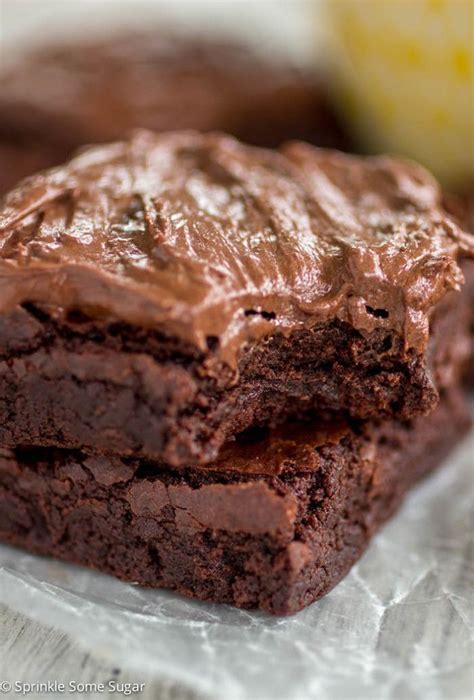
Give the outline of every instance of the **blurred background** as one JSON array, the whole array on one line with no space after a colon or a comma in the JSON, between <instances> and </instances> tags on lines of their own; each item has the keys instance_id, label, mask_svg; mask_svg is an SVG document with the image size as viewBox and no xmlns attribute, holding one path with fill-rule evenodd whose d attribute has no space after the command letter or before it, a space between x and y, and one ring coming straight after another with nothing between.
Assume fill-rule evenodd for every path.
<instances>
[{"instance_id":1,"label":"blurred background","mask_svg":"<svg viewBox=\"0 0 474 700\"><path fill-rule=\"evenodd\" d=\"M6 68L15 57L44 44L69 45L73 54L76 40L101 41L106 35L141 30L163 34L178 30L249 44L267 57L303 64L317 76L319 97L334 113L347 138L339 143L314 135L309 140L322 145L333 145L363 152L396 152L416 159L432 169L449 189L471 191L474 177L474 21L472 0L128 0L1 0L1 61ZM69 90L75 79L63 71L57 79L63 81L58 89ZM292 108L289 100L280 104L280 122L284 124L284 112ZM286 137L291 138L294 121L289 120ZM41 60L34 64L34 72L41 76ZM24 99L23 110L29 110L28 101Z\"/></svg>"},{"instance_id":2,"label":"blurred background","mask_svg":"<svg viewBox=\"0 0 474 700\"><path fill-rule=\"evenodd\" d=\"M320 42L315 40L314 33L319 23L315 19L320 10L319 3L306 0L0 0L1 12L3 58L7 59L6 51L20 51L31 46L53 41L79 37L83 34L101 36L106 31L150 29L181 29L238 39L255 44L268 43L276 50L301 60L311 60L312 53Z\"/></svg>"}]
</instances>

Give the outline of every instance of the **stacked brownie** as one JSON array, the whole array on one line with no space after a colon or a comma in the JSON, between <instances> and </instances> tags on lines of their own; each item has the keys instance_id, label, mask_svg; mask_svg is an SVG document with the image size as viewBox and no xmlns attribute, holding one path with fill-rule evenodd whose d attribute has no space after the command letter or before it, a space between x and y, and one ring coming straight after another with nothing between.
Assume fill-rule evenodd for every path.
<instances>
[{"instance_id":1,"label":"stacked brownie","mask_svg":"<svg viewBox=\"0 0 474 700\"><path fill-rule=\"evenodd\" d=\"M2 200L0 218L0 539L36 552L83 564L143 585L167 587L188 595L281 614L293 613L326 593L361 555L376 530L396 510L408 488L437 465L467 429L469 419L459 386L470 348L470 301L463 289L462 267L474 253L474 239L446 215L436 181L419 166L392 158L360 158L292 142L275 151L246 146L228 136L187 131L162 134L139 131L126 140L85 150L67 164L27 179Z\"/></svg>"}]
</instances>

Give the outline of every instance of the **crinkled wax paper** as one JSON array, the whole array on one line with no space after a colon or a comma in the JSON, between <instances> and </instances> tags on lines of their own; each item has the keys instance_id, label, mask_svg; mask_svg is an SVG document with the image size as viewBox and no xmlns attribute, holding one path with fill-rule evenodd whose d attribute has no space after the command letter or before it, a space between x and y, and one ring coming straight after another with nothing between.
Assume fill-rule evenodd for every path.
<instances>
[{"instance_id":1,"label":"crinkled wax paper","mask_svg":"<svg viewBox=\"0 0 474 700\"><path fill-rule=\"evenodd\" d=\"M167 592L146 590L76 567L36 557L7 547L0 547L0 597L7 605L41 622L56 625L95 652L114 659L116 664L174 679L209 698L309 700L410 698L463 700L472 697L472 662L473 598L472 553L473 525L472 512L474 435L470 436L435 475L414 490L395 519L376 537L366 555L339 586L325 598L293 617L279 619L222 606L197 603Z\"/></svg>"}]
</instances>

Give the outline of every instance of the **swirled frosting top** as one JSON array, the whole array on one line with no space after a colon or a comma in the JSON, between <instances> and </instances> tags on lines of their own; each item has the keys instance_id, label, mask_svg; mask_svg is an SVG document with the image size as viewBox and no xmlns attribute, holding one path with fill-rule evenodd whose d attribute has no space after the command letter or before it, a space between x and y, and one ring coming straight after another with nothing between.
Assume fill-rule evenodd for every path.
<instances>
[{"instance_id":1,"label":"swirled frosting top","mask_svg":"<svg viewBox=\"0 0 474 700\"><path fill-rule=\"evenodd\" d=\"M232 364L242 344L277 331L288 333L335 317L348 322L364 334L380 326L393 329L403 336L406 347L422 351L427 341L429 312L448 290L458 288L462 282L457 256L474 253L474 239L442 214L439 189L433 178L418 165L387 157L361 158L319 149L300 143L288 143L277 152L249 147L225 135L184 132L161 134L139 131L123 142L88 149L63 166L25 180L3 200L0 210L0 312L7 312L25 301L47 305L58 314L77 308L94 319L119 320L172 333L204 350L208 337L217 338L218 353Z\"/></svg>"}]
</instances>

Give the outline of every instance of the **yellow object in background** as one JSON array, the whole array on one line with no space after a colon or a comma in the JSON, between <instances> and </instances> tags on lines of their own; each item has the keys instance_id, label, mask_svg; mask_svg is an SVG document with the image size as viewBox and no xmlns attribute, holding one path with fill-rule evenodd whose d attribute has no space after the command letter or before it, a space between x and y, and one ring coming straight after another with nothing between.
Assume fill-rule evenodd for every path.
<instances>
[{"instance_id":1,"label":"yellow object in background","mask_svg":"<svg viewBox=\"0 0 474 700\"><path fill-rule=\"evenodd\" d=\"M414 158L428 167L447 185L461 187L474 177L474 0L327 0L325 7L333 50L332 59L335 72L335 87L344 115L367 150L395 152Z\"/></svg>"}]
</instances>

